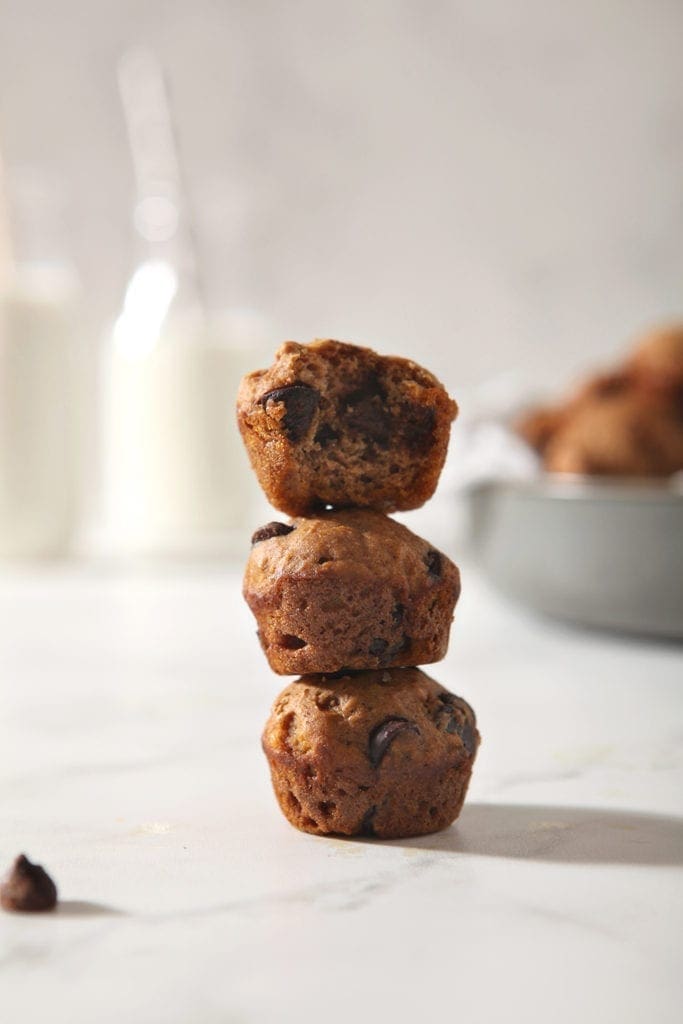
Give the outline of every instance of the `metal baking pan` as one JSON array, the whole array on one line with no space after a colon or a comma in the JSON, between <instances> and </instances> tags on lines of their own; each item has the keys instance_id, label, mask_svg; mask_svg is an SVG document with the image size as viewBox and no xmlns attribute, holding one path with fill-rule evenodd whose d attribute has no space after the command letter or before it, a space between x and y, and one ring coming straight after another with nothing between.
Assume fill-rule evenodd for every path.
<instances>
[{"instance_id":1,"label":"metal baking pan","mask_svg":"<svg viewBox=\"0 0 683 1024\"><path fill-rule=\"evenodd\" d=\"M546 475L534 481L484 483L469 491L471 548L485 575L506 595L542 613L590 626L646 635L683 639L683 493L672 485L649 481L621 481L588 477Z\"/></svg>"}]
</instances>

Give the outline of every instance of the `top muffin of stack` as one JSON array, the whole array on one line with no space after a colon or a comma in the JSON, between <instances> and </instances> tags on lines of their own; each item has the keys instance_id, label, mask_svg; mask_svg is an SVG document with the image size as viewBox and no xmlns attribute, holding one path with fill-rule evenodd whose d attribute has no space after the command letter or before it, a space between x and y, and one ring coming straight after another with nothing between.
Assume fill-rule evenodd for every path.
<instances>
[{"instance_id":1,"label":"top muffin of stack","mask_svg":"<svg viewBox=\"0 0 683 1024\"><path fill-rule=\"evenodd\" d=\"M446 456L451 424L457 413L457 406L434 376L410 360L396 357L383 357L366 348L330 340L320 340L308 345L287 341L277 351L274 363L268 370L255 371L244 378L238 394L238 423L254 470L272 506L292 516L308 515L328 508L363 507L387 513L418 508L433 495Z\"/></svg>"}]
</instances>

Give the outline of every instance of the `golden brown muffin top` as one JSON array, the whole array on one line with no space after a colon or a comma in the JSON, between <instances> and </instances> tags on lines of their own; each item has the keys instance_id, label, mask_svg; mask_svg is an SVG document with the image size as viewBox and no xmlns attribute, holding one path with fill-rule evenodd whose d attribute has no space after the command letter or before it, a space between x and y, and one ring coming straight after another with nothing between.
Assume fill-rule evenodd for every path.
<instances>
[{"instance_id":1,"label":"golden brown muffin top","mask_svg":"<svg viewBox=\"0 0 683 1024\"><path fill-rule=\"evenodd\" d=\"M271 524L255 532L245 580L245 589L265 580L274 583L282 577L296 578L334 574L350 570L354 576L403 576L416 579L420 584L452 575L458 571L450 559L402 524L378 512L366 508L322 512L318 516L293 518L288 524Z\"/></svg>"}]
</instances>

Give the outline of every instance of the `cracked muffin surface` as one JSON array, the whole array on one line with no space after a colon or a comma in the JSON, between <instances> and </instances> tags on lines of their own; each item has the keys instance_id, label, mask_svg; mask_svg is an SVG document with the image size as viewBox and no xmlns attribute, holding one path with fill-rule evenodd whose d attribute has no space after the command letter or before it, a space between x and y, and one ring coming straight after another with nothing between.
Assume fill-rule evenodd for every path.
<instances>
[{"instance_id":1,"label":"cracked muffin surface","mask_svg":"<svg viewBox=\"0 0 683 1024\"><path fill-rule=\"evenodd\" d=\"M425 664L441 660L446 652L453 613L460 591L459 571L450 559L398 522L370 510L347 510L268 525L256 531L244 579L243 594L257 621L259 638L272 670L281 674L319 673Z\"/></svg>"},{"instance_id":2,"label":"cracked muffin surface","mask_svg":"<svg viewBox=\"0 0 683 1024\"><path fill-rule=\"evenodd\" d=\"M480 739L473 708L415 667L357 673L335 678L307 675L288 686L277 698L263 734L263 747L269 763L274 790L281 808L290 823L304 831L320 834L360 835L388 838L425 834L445 828L456 819L462 807Z\"/></svg>"},{"instance_id":3,"label":"cracked muffin surface","mask_svg":"<svg viewBox=\"0 0 683 1024\"><path fill-rule=\"evenodd\" d=\"M368 348L332 340L319 340L307 345L289 341L280 346L270 369L252 372L243 379L238 393L237 410L238 425L253 468L272 506L290 515L303 515L326 508L366 507L385 512L418 508L433 495L446 457L451 425L458 408L436 377L409 359L380 355Z\"/></svg>"}]
</instances>

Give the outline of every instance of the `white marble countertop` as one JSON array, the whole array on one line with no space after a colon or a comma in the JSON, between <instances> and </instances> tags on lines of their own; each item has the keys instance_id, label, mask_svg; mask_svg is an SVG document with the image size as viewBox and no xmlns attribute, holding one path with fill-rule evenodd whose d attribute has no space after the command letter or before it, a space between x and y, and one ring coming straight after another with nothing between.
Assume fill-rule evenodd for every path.
<instances>
[{"instance_id":1,"label":"white marble countertop","mask_svg":"<svg viewBox=\"0 0 683 1024\"><path fill-rule=\"evenodd\" d=\"M260 729L282 681L271 675L260 653L236 575L217 570L125 575L57 568L0 577L0 859L4 867L21 850L47 867L58 882L62 903L53 916L0 915L0 1016L9 1024L38 1021L58 1024L364 1021L436 1020L554 1022L678 1022L683 994L679 956L683 907L682 743L683 667L681 649L583 633L528 618L497 600L471 571L464 573L464 587L447 660L430 672L475 705L484 739L465 811L455 827L437 836L385 843L319 839L294 832L277 811L259 744Z\"/></svg>"}]
</instances>

